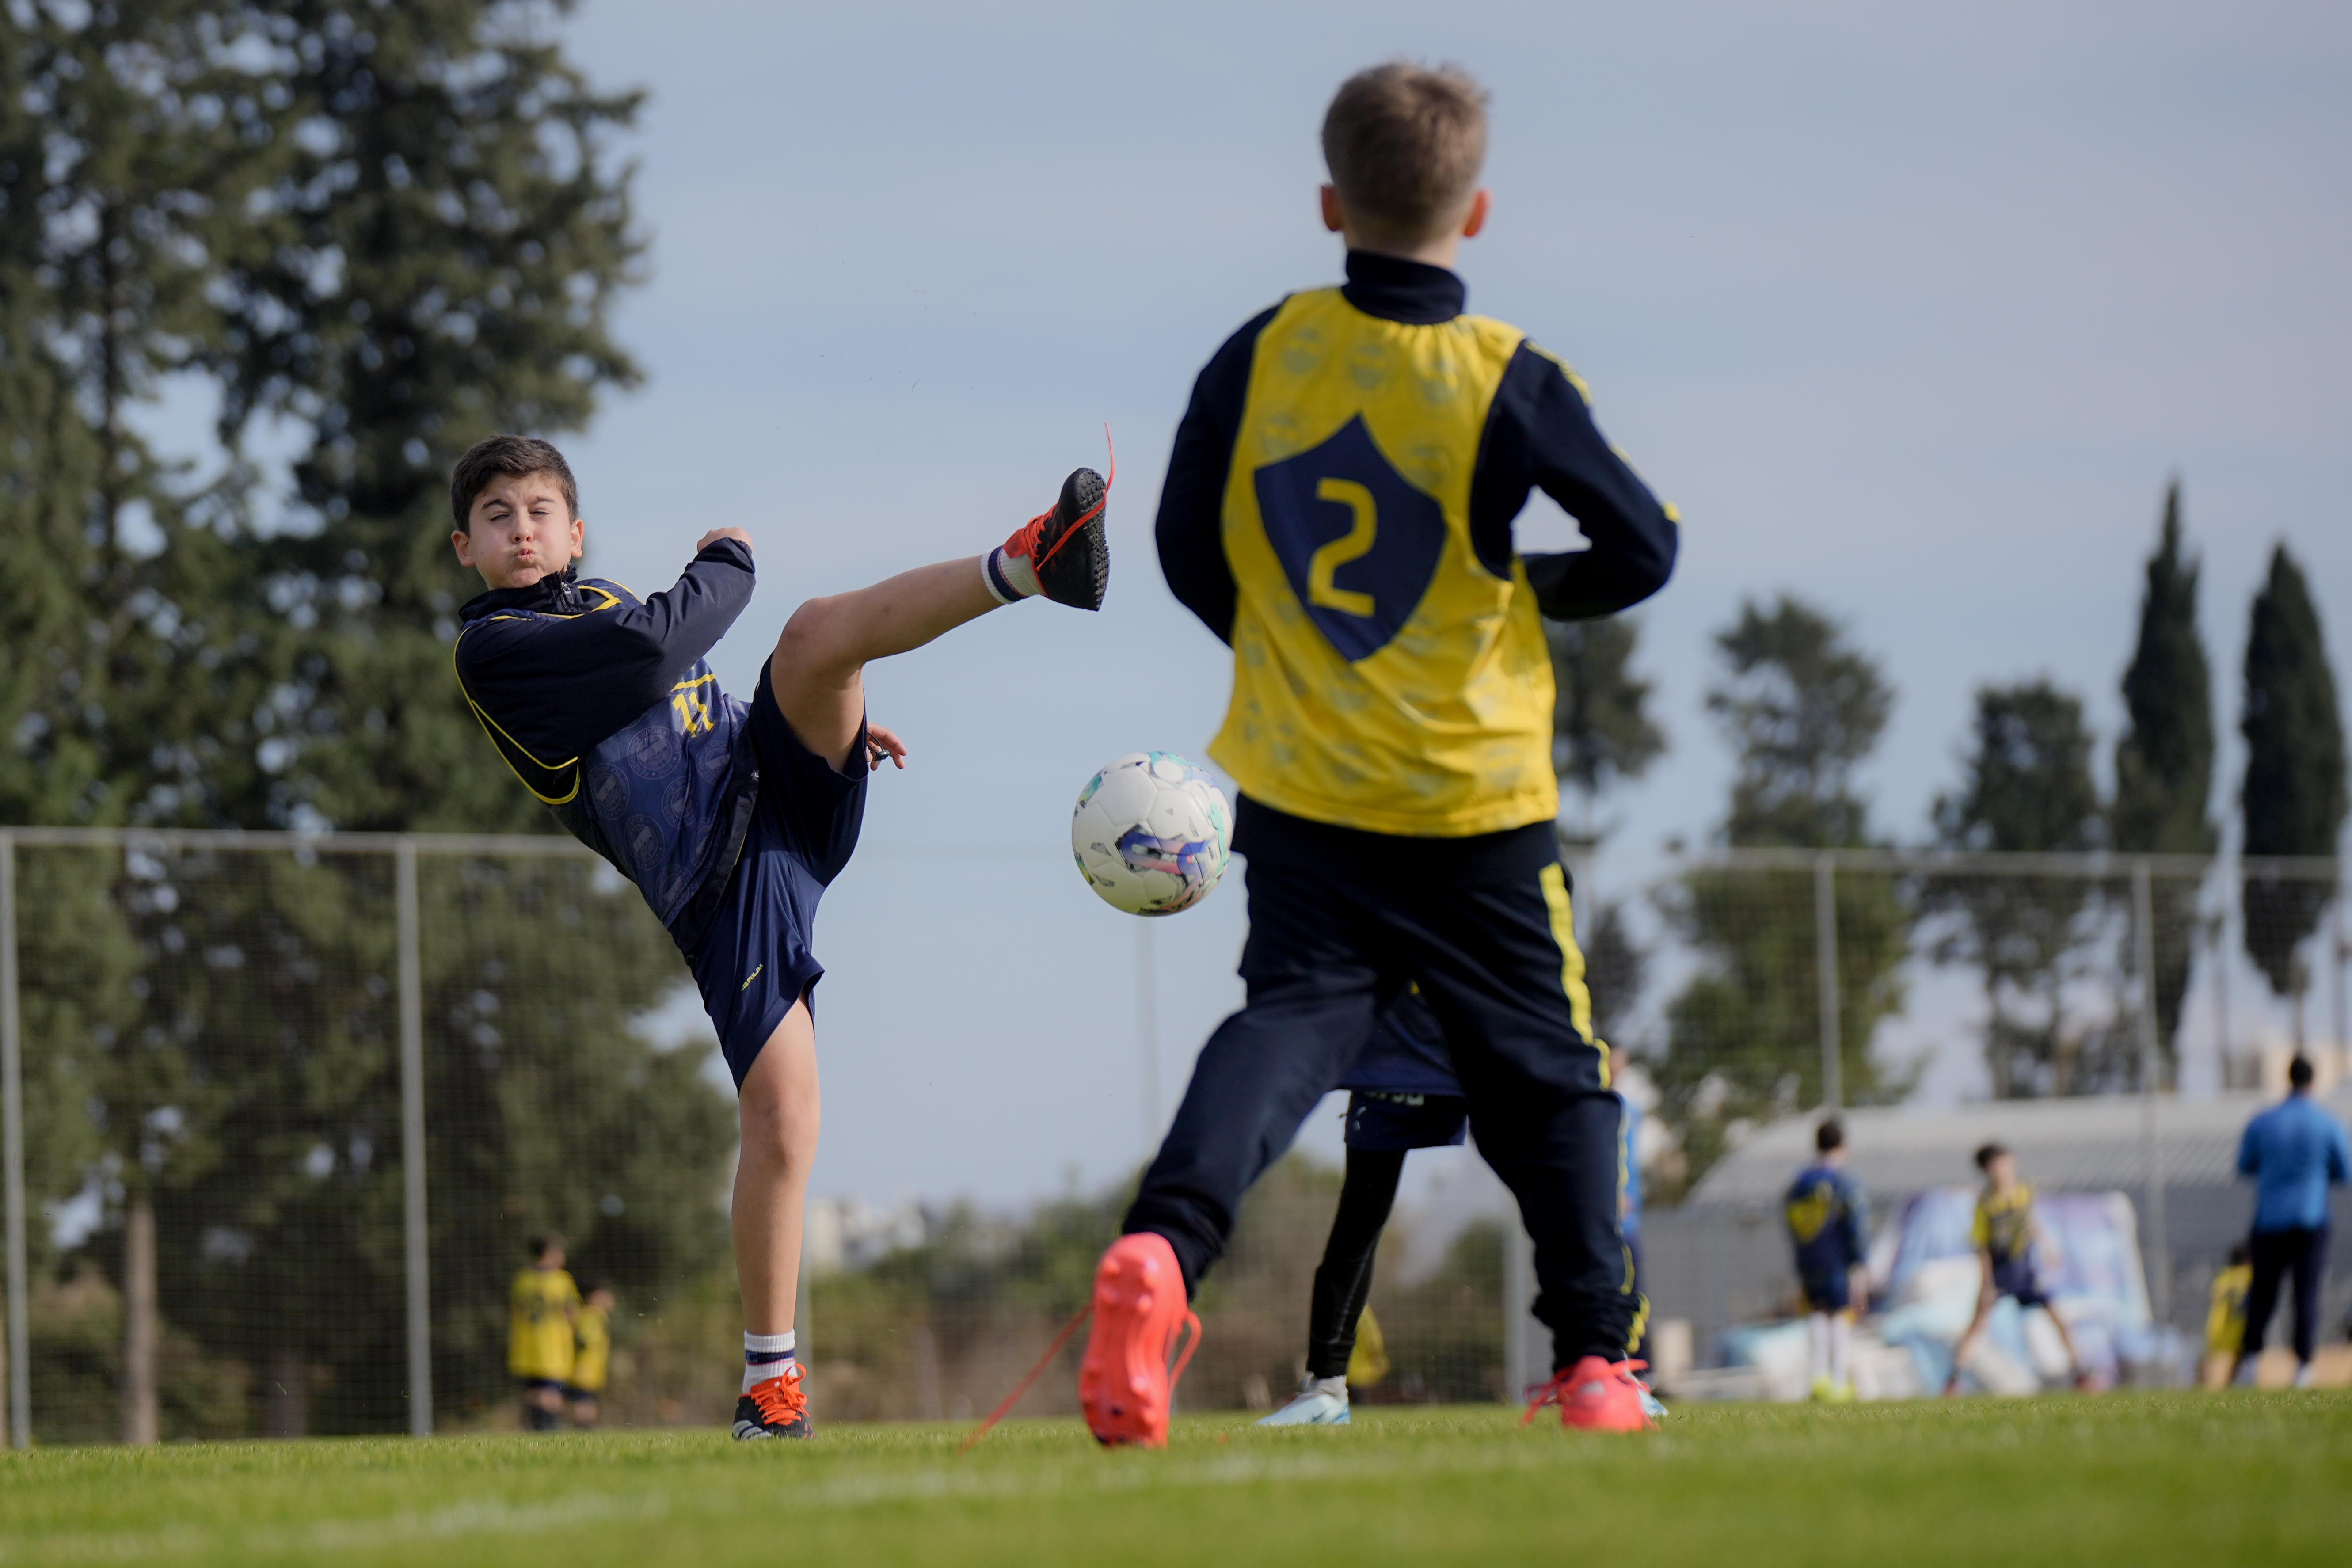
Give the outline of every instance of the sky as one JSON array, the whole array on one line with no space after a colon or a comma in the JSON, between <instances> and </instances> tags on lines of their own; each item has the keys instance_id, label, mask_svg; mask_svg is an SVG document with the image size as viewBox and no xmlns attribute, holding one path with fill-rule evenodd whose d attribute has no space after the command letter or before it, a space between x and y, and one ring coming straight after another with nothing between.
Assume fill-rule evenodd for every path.
<instances>
[{"instance_id":1,"label":"sky","mask_svg":"<svg viewBox=\"0 0 2352 1568\"><path fill-rule=\"evenodd\" d=\"M1069 805L1095 767L1138 748L1199 753L1223 710L1227 656L1165 593L1149 543L1160 475L1194 374L1226 333L1286 291L1336 280L1341 255L1315 216L1321 110L1349 71L1391 56L1461 62L1492 89L1494 221L1462 254L1473 309L1513 321L1585 375L1601 424L1685 520L1676 579L1641 613L1641 658L1674 750L1625 799L1597 879L1633 886L1670 840L1703 843L1719 817L1730 760L1704 713L1712 636L1748 597L1793 591L1840 616L1899 692L1894 720L1867 777L1879 833L1917 841L1937 790L1950 787L1975 687L2045 674L2085 699L2106 764L2164 486L2180 479L2225 742L2216 805L2235 802L2237 682L2250 600L2281 540L2311 577L2340 674L2352 665L2352 11L2326 5L1386 4L827 6L584 0L559 35L596 84L649 95L616 156L633 162L646 273L616 318L647 379L565 444L581 481L593 570L648 592L669 582L706 527L744 524L759 542L760 591L714 663L741 692L798 601L998 542L1116 438L1112 591L1099 617L1028 604L869 672L870 710L914 748L909 770L876 780L860 856L824 905L818 1016L828 1113L818 1192L1012 1202L1130 1170L1173 1105L1192 1052L1238 995L1239 886L1169 921L1134 921L1095 901L1066 859ZM1558 548L1574 531L1541 497L1521 521L1524 548ZM1937 1077L1947 1096L1971 1091L1966 1062ZM1328 1114L1307 1143L1337 1149Z\"/></svg>"}]
</instances>

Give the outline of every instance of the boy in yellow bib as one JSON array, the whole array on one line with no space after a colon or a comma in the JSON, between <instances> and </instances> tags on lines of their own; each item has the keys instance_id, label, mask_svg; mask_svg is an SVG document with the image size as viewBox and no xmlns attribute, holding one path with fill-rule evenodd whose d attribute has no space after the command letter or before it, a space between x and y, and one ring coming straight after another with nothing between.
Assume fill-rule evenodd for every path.
<instances>
[{"instance_id":1,"label":"boy in yellow bib","mask_svg":"<svg viewBox=\"0 0 2352 1568\"><path fill-rule=\"evenodd\" d=\"M1377 1010L1416 983L1442 1026L1480 1151L1515 1194L1537 1249L1540 1316L1553 1330L1555 1377L1541 1396L1574 1426L1624 1429L1647 1424L1626 1351L1643 1313L1618 1214L1618 1117L1606 1047L1595 1038L1554 826L1553 679L1540 617L1604 616L1653 595L1671 574L1676 524L1598 431L1575 375L1503 322L1467 314L1454 255L1486 221L1485 94L1463 74L1394 64L1362 72L1342 86L1325 120L1324 221L1347 239L1347 284L1295 294L1244 326L1203 370L1175 441L1156 528L1171 590L1235 652L1233 700L1210 752L1240 785L1234 847L1248 856L1251 930L1242 965L1249 1000L1205 1046L1179 1114L1099 1271L1080 1399L1104 1443L1164 1442L1169 1394L1165 1355L1198 1280L1221 1253L1243 1194L1362 1048ZM1556 556L1521 556L1512 521L1538 486L1576 517L1591 548Z\"/></svg>"}]
</instances>

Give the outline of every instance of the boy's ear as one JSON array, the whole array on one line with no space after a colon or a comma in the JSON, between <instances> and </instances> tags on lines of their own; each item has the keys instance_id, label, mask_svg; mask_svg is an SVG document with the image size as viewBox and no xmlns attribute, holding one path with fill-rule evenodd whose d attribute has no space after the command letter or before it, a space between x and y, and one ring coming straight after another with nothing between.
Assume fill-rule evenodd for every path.
<instances>
[{"instance_id":1,"label":"boy's ear","mask_svg":"<svg viewBox=\"0 0 2352 1568\"><path fill-rule=\"evenodd\" d=\"M1481 187L1475 193L1460 232L1464 237L1475 237L1486 225L1491 211L1491 191Z\"/></svg>"},{"instance_id":2,"label":"boy's ear","mask_svg":"<svg viewBox=\"0 0 2352 1568\"><path fill-rule=\"evenodd\" d=\"M476 565L473 551L473 542L469 532L460 530L452 531L451 540L453 549L461 566L470 568Z\"/></svg>"},{"instance_id":3,"label":"boy's ear","mask_svg":"<svg viewBox=\"0 0 2352 1568\"><path fill-rule=\"evenodd\" d=\"M1342 234L1345 228L1345 215L1335 185L1327 183L1320 186L1320 214L1327 231Z\"/></svg>"}]
</instances>

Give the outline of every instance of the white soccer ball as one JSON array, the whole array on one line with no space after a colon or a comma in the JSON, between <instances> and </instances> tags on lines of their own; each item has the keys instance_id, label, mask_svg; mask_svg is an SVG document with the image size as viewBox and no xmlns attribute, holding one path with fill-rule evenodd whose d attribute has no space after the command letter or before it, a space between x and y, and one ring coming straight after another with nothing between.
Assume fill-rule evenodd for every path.
<instances>
[{"instance_id":1,"label":"white soccer ball","mask_svg":"<svg viewBox=\"0 0 2352 1568\"><path fill-rule=\"evenodd\" d=\"M1205 772L1171 752L1138 752L1120 757L1096 773L1081 793L1071 822L1072 847L1080 874L1104 900L1122 911L1141 915L1171 915L1201 901L1216 885L1229 863L1233 818L1228 803Z\"/></svg>"}]
</instances>

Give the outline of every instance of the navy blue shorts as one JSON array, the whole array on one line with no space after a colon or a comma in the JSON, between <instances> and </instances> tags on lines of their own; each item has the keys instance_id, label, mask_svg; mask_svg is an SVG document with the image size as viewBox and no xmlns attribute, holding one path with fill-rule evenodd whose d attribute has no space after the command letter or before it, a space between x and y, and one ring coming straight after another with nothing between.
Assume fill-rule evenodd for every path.
<instances>
[{"instance_id":1,"label":"navy blue shorts","mask_svg":"<svg viewBox=\"0 0 2352 1568\"><path fill-rule=\"evenodd\" d=\"M845 773L809 750L780 712L763 662L747 721L761 784L758 803L741 853L714 916L689 963L738 1088L766 1042L795 1002L810 993L824 971L812 951L814 923L822 892L849 861L860 832L868 777L863 724Z\"/></svg>"},{"instance_id":2,"label":"navy blue shorts","mask_svg":"<svg viewBox=\"0 0 2352 1568\"><path fill-rule=\"evenodd\" d=\"M2014 1297L2021 1309L2047 1308L2050 1303L2042 1283L2031 1262L2021 1258L2009 1261L1997 1261L1992 1268L1995 1294Z\"/></svg>"},{"instance_id":3,"label":"navy blue shorts","mask_svg":"<svg viewBox=\"0 0 2352 1568\"><path fill-rule=\"evenodd\" d=\"M1840 1269L1826 1273L1806 1273L1801 1275L1801 1283L1807 1306L1814 1312L1835 1312L1848 1310L1851 1306L1851 1277L1848 1271Z\"/></svg>"},{"instance_id":4,"label":"navy blue shorts","mask_svg":"<svg viewBox=\"0 0 2352 1568\"><path fill-rule=\"evenodd\" d=\"M1468 1105L1466 1099L1450 1096L1395 1094L1360 1090L1351 1092L1345 1125L1344 1146L1380 1152L1460 1145L1465 1142Z\"/></svg>"}]
</instances>

